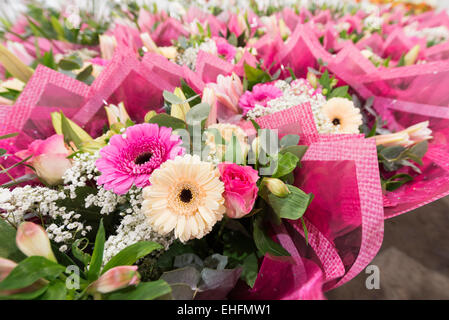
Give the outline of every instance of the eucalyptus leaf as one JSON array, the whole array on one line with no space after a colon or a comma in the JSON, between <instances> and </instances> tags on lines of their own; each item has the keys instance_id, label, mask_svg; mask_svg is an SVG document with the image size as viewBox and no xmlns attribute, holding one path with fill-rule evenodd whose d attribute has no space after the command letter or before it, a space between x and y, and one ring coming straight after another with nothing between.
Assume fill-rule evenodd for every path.
<instances>
[{"instance_id":1,"label":"eucalyptus leaf","mask_svg":"<svg viewBox=\"0 0 449 320\"><path fill-rule=\"evenodd\" d=\"M164 90L163 94L164 100L172 104L180 104L184 103L184 100L178 97L178 96L171 92Z\"/></svg>"},{"instance_id":2,"label":"eucalyptus leaf","mask_svg":"<svg viewBox=\"0 0 449 320\"><path fill-rule=\"evenodd\" d=\"M295 146L299 144L300 138L298 135L294 135L290 134L291 135L286 135L281 139L280 144L281 148L289 147L290 146Z\"/></svg>"},{"instance_id":3,"label":"eucalyptus leaf","mask_svg":"<svg viewBox=\"0 0 449 320\"><path fill-rule=\"evenodd\" d=\"M176 118L164 113L162 113L154 116L150 118L148 122L151 123L155 123L159 125L164 127L171 128L174 130L180 129L184 129L187 127L186 126L185 122L180 119Z\"/></svg>"},{"instance_id":4,"label":"eucalyptus leaf","mask_svg":"<svg viewBox=\"0 0 449 320\"><path fill-rule=\"evenodd\" d=\"M205 103L200 103L189 110L186 115L186 123L190 126L194 125L197 123L201 123L208 118L210 111L211 107L209 104Z\"/></svg>"}]
</instances>

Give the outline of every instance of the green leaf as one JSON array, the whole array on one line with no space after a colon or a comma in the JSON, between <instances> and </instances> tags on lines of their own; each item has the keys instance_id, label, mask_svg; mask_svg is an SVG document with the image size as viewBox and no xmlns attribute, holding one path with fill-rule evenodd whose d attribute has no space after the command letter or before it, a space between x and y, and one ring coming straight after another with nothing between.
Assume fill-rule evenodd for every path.
<instances>
[{"instance_id":1,"label":"green leaf","mask_svg":"<svg viewBox=\"0 0 449 320\"><path fill-rule=\"evenodd\" d=\"M31 156L30 156L26 158L17 163L16 163L10 167L7 168L0 171L0 174L2 174L6 173L11 170L25 163L33 157Z\"/></svg>"},{"instance_id":2,"label":"green leaf","mask_svg":"<svg viewBox=\"0 0 449 320\"><path fill-rule=\"evenodd\" d=\"M283 148L290 146L295 146L299 144L300 138L298 135L288 134L290 135L286 135L281 139L280 144L280 146Z\"/></svg>"},{"instance_id":3,"label":"green leaf","mask_svg":"<svg viewBox=\"0 0 449 320\"><path fill-rule=\"evenodd\" d=\"M57 66L54 58L53 51L51 50L47 52L45 52L43 57L42 60L42 64L45 66L54 70L57 70Z\"/></svg>"},{"instance_id":4,"label":"green leaf","mask_svg":"<svg viewBox=\"0 0 449 320\"><path fill-rule=\"evenodd\" d=\"M45 293L40 297L39 296L39 300L66 300L67 296L67 291L66 284L62 281L58 280L49 284L47 289Z\"/></svg>"},{"instance_id":5,"label":"green leaf","mask_svg":"<svg viewBox=\"0 0 449 320\"><path fill-rule=\"evenodd\" d=\"M56 32L58 36L58 40L63 41L65 40L64 33L64 29L58 20L55 16L51 16L50 21L54 31Z\"/></svg>"},{"instance_id":6,"label":"green leaf","mask_svg":"<svg viewBox=\"0 0 449 320\"><path fill-rule=\"evenodd\" d=\"M157 281L140 283L137 287L133 288L129 288L109 295L107 300L153 300L168 294L171 292L171 289L167 282L163 280L159 280Z\"/></svg>"},{"instance_id":7,"label":"green leaf","mask_svg":"<svg viewBox=\"0 0 449 320\"><path fill-rule=\"evenodd\" d=\"M83 238L75 241L72 245L72 252L73 256L86 266L90 263L91 259L91 256L83 251L83 250L88 244L89 242L87 238ZM80 247L79 246L82 241L86 241L86 244L83 249L78 248Z\"/></svg>"},{"instance_id":8,"label":"green leaf","mask_svg":"<svg viewBox=\"0 0 449 320\"><path fill-rule=\"evenodd\" d=\"M110 260L105 266L102 271L102 274L111 269L118 266L132 265L139 259L144 257L149 254L155 250L164 249L161 245L155 242L146 241L142 241L134 244L126 248L121 251Z\"/></svg>"},{"instance_id":9,"label":"green leaf","mask_svg":"<svg viewBox=\"0 0 449 320\"><path fill-rule=\"evenodd\" d=\"M290 146L283 148L280 152L281 154L290 153L296 156L299 160L300 162L302 158L303 158L307 151L309 147L304 145L293 145L295 146Z\"/></svg>"},{"instance_id":10,"label":"green leaf","mask_svg":"<svg viewBox=\"0 0 449 320\"><path fill-rule=\"evenodd\" d=\"M176 118L164 113L163 113L155 115L151 119L150 117L149 123L155 123L159 125L164 127L171 128L174 130L180 129L184 129L187 127L186 126L185 122L180 119Z\"/></svg>"},{"instance_id":11,"label":"green leaf","mask_svg":"<svg viewBox=\"0 0 449 320\"><path fill-rule=\"evenodd\" d=\"M260 125L253 119L250 119L250 120L257 132L261 129Z\"/></svg>"},{"instance_id":12,"label":"green leaf","mask_svg":"<svg viewBox=\"0 0 449 320\"><path fill-rule=\"evenodd\" d=\"M201 97L183 80L185 79L181 79L181 88L185 96L188 100L191 99L190 105L193 107L194 106L201 103Z\"/></svg>"},{"instance_id":13,"label":"green leaf","mask_svg":"<svg viewBox=\"0 0 449 320\"><path fill-rule=\"evenodd\" d=\"M72 121L64 116L65 115L61 112L59 113L51 113L52 118L52 122L56 132L58 133L60 131L64 136L64 140L68 145L71 142L73 142L77 148L81 149L84 142L85 143L94 140L84 130Z\"/></svg>"},{"instance_id":14,"label":"green leaf","mask_svg":"<svg viewBox=\"0 0 449 320\"><path fill-rule=\"evenodd\" d=\"M393 161L398 160L401 155L401 154L407 149L401 146L393 146L391 147L387 147L381 150L380 152L380 156L381 156L388 161Z\"/></svg>"},{"instance_id":15,"label":"green leaf","mask_svg":"<svg viewBox=\"0 0 449 320\"><path fill-rule=\"evenodd\" d=\"M397 174L390 178L386 181L384 183L385 189L388 191L394 191L398 189L405 184L413 180L413 177L407 174Z\"/></svg>"},{"instance_id":16,"label":"green leaf","mask_svg":"<svg viewBox=\"0 0 449 320\"><path fill-rule=\"evenodd\" d=\"M398 63L396 67L400 67L405 66L405 54L402 54Z\"/></svg>"},{"instance_id":17,"label":"green leaf","mask_svg":"<svg viewBox=\"0 0 449 320\"><path fill-rule=\"evenodd\" d=\"M233 134L231 138L226 145L224 158L225 160L226 161L238 164L243 164L244 162L242 151L242 149L238 140L236 136Z\"/></svg>"},{"instance_id":18,"label":"green leaf","mask_svg":"<svg viewBox=\"0 0 449 320\"><path fill-rule=\"evenodd\" d=\"M0 290L11 290L24 288L29 286L40 279L44 278L53 280L66 270L64 267L41 256L33 256L27 258L18 264L4 280L0 284Z\"/></svg>"},{"instance_id":19,"label":"green leaf","mask_svg":"<svg viewBox=\"0 0 449 320\"><path fill-rule=\"evenodd\" d=\"M305 240L307 245L308 245L309 241L308 243L308 230L303 217L300 218L300 219L303 227Z\"/></svg>"},{"instance_id":20,"label":"green leaf","mask_svg":"<svg viewBox=\"0 0 449 320\"><path fill-rule=\"evenodd\" d=\"M330 94L326 97L329 99L339 97L343 98L347 98L348 96L348 91L349 87L347 86L341 86L343 87L338 87L332 90Z\"/></svg>"},{"instance_id":21,"label":"green leaf","mask_svg":"<svg viewBox=\"0 0 449 320\"><path fill-rule=\"evenodd\" d=\"M19 293L5 296L0 294L0 300L31 300L35 299L39 297L46 292L49 286L47 285L35 291L31 292L29 292Z\"/></svg>"},{"instance_id":22,"label":"green leaf","mask_svg":"<svg viewBox=\"0 0 449 320\"><path fill-rule=\"evenodd\" d=\"M81 64L75 60L63 59L58 63L58 67L63 70L68 71L77 70L82 68L82 64Z\"/></svg>"},{"instance_id":23,"label":"green leaf","mask_svg":"<svg viewBox=\"0 0 449 320\"><path fill-rule=\"evenodd\" d=\"M246 63L244 64L245 78L247 79L248 83L248 90L252 90L253 86L260 83L263 83L271 81L271 76L265 71L261 69L252 67Z\"/></svg>"},{"instance_id":24,"label":"green leaf","mask_svg":"<svg viewBox=\"0 0 449 320\"><path fill-rule=\"evenodd\" d=\"M184 103L184 100L175 95L174 93L164 90L163 92L163 96L165 100L166 101L172 104L180 104Z\"/></svg>"},{"instance_id":25,"label":"green leaf","mask_svg":"<svg viewBox=\"0 0 449 320\"><path fill-rule=\"evenodd\" d=\"M91 65L89 65L80 72L76 77L77 80L80 81L84 82L86 81L90 81L90 84L93 80L94 79L92 75L93 70L93 66Z\"/></svg>"},{"instance_id":26,"label":"green leaf","mask_svg":"<svg viewBox=\"0 0 449 320\"><path fill-rule=\"evenodd\" d=\"M288 174L294 170L298 166L299 158L293 154L289 152L284 152L286 153L279 153L278 156L277 167L275 172L272 177L275 178L279 178L284 176Z\"/></svg>"},{"instance_id":27,"label":"green leaf","mask_svg":"<svg viewBox=\"0 0 449 320\"><path fill-rule=\"evenodd\" d=\"M328 70L325 70L325 71L319 80L319 82L323 88L328 90L329 93L331 90L331 86L332 80L329 76L329 74Z\"/></svg>"},{"instance_id":28,"label":"green leaf","mask_svg":"<svg viewBox=\"0 0 449 320\"><path fill-rule=\"evenodd\" d=\"M268 236L263 228L263 219L262 215L258 215L254 220L253 225L253 236L256 246L260 252L264 255L268 253L274 256L290 256L287 250L284 249L280 244L275 242Z\"/></svg>"},{"instance_id":29,"label":"green leaf","mask_svg":"<svg viewBox=\"0 0 449 320\"><path fill-rule=\"evenodd\" d=\"M428 150L428 141L423 141L411 147L407 153L407 156L420 165L422 165L422 158L424 157Z\"/></svg>"},{"instance_id":30,"label":"green leaf","mask_svg":"<svg viewBox=\"0 0 449 320\"><path fill-rule=\"evenodd\" d=\"M19 135L19 133L12 133L10 134L5 135L1 136L0 135L0 140L8 139L11 138L15 137Z\"/></svg>"},{"instance_id":31,"label":"green leaf","mask_svg":"<svg viewBox=\"0 0 449 320\"><path fill-rule=\"evenodd\" d=\"M26 258L26 256L17 248L16 243L16 230L4 220L0 217L0 257L4 258L18 262Z\"/></svg>"},{"instance_id":32,"label":"green leaf","mask_svg":"<svg viewBox=\"0 0 449 320\"><path fill-rule=\"evenodd\" d=\"M99 227L96 238L93 252L90 266L88 272L88 281L92 282L98 279L100 272L102 264L104 250L105 236L105 231L103 223L103 219L101 219Z\"/></svg>"},{"instance_id":33,"label":"green leaf","mask_svg":"<svg viewBox=\"0 0 449 320\"><path fill-rule=\"evenodd\" d=\"M186 115L186 123L191 126L195 124L196 123L201 123L208 118L210 111L211 107L209 104L205 103L200 103L189 110Z\"/></svg>"},{"instance_id":34,"label":"green leaf","mask_svg":"<svg viewBox=\"0 0 449 320\"><path fill-rule=\"evenodd\" d=\"M258 272L258 261L257 257L255 253L252 253L245 258L243 262L242 268L243 268L242 272L241 277L248 285L249 287L253 288L254 285L257 278Z\"/></svg>"},{"instance_id":35,"label":"green leaf","mask_svg":"<svg viewBox=\"0 0 449 320\"><path fill-rule=\"evenodd\" d=\"M268 195L268 201L271 206L278 217L292 220L296 220L302 217L313 199L313 194L307 194L298 188L291 185L286 185L290 192L286 197L278 197L270 192Z\"/></svg>"}]
</instances>

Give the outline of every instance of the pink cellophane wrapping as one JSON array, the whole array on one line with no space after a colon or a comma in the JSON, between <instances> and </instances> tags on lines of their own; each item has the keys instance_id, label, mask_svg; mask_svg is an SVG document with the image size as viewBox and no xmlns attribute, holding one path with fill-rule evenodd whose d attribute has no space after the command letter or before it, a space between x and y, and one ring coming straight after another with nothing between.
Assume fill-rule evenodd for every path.
<instances>
[{"instance_id":1,"label":"pink cellophane wrapping","mask_svg":"<svg viewBox=\"0 0 449 320\"><path fill-rule=\"evenodd\" d=\"M292 254L287 260L265 256L254 288L246 293L248 298L273 299L314 299L322 297L320 290L329 290L345 283L362 271L375 256L382 244L384 213L375 142L360 135L318 135L310 106L306 104L264 117L257 119L258 124L263 128L278 129L280 136L287 134L300 134L300 144L308 144L309 148L302 162L302 168L296 172L295 185L306 192L315 194L315 198L305 214L305 220L308 231L309 246L305 244L303 228L300 221L288 221L279 226L273 226L275 238ZM313 272L313 266L318 266L321 272ZM287 275L289 280L284 280Z\"/></svg>"},{"instance_id":2,"label":"pink cellophane wrapping","mask_svg":"<svg viewBox=\"0 0 449 320\"><path fill-rule=\"evenodd\" d=\"M385 196L385 215L387 218L396 216L437 200L449 194L449 130L448 126L449 116L449 108L446 106L428 105L384 98L376 97L374 101L374 107L384 119L388 121L389 128L393 130L400 130L417 123L424 121L430 121L429 127L433 130L433 135L434 139L430 141L429 150L423 160L423 166L419 166L423 174L416 174L411 169L402 170L414 176L414 180L408 183L398 190L393 192L388 192Z\"/></svg>"},{"instance_id":3,"label":"pink cellophane wrapping","mask_svg":"<svg viewBox=\"0 0 449 320\"><path fill-rule=\"evenodd\" d=\"M0 140L0 147L5 148L10 155L22 149L26 149L30 143L37 139L44 139L54 134L53 127L51 121L51 113L61 111L68 117L73 117L87 98L90 90L89 86L82 83L60 73L39 65L21 95L13 106L0 106L0 136L12 133L21 133L16 137L4 140ZM13 176L16 177L23 175L25 171L22 166L8 172ZM11 158L0 160L3 166L7 167L15 163L17 159ZM1 182L5 182L10 181L6 175L0 175Z\"/></svg>"},{"instance_id":4,"label":"pink cellophane wrapping","mask_svg":"<svg viewBox=\"0 0 449 320\"><path fill-rule=\"evenodd\" d=\"M103 71L91 86L91 90L89 98L73 118L75 122L83 126L87 131L93 135L98 135L105 124L106 115L103 107L108 104L117 104L123 101L132 120L142 123L146 113L152 110L160 112L163 104L163 90L174 88L167 73L165 78L160 74L148 69L145 65L138 60L132 52L121 52L119 49Z\"/></svg>"}]
</instances>

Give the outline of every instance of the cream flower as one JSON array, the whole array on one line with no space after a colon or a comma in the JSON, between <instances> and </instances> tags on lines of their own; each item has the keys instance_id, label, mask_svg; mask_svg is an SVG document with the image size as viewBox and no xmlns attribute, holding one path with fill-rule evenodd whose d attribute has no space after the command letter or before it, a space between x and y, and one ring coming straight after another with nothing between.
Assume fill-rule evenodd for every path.
<instances>
[{"instance_id":1,"label":"cream flower","mask_svg":"<svg viewBox=\"0 0 449 320\"><path fill-rule=\"evenodd\" d=\"M362 116L359 109L354 106L353 102L347 99L343 98L331 98L322 108L322 113L330 120L333 125L338 127L339 133L351 134L355 134L359 133L359 127L363 124L362 120Z\"/></svg>"},{"instance_id":2,"label":"cream flower","mask_svg":"<svg viewBox=\"0 0 449 320\"><path fill-rule=\"evenodd\" d=\"M184 242L195 238L200 239L211 231L216 222L221 220L225 212L223 193L224 185L219 178L220 174L211 163L201 161L199 156L186 155L166 162L158 169L153 172L150 178L151 185L143 190L143 198L142 211L147 217L152 228L161 235L169 234L174 229L175 237Z\"/></svg>"},{"instance_id":3,"label":"cream flower","mask_svg":"<svg viewBox=\"0 0 449 320\"><path fill-rule=\"evenodd\" d=\"M210 147L210 154L220 159L222 158L226 151L226 144L231 140L233 135L236 136L238 142L241 148L241 154L244 159L249 151L248 138L246 134L243 129L236 125L224 123L220 123L218 124L214 124L209 126L206 132L206 145ZM222 139L222 144L215 141L217 134L215 134L218 132Z\"/></svg>"}]
</instances>

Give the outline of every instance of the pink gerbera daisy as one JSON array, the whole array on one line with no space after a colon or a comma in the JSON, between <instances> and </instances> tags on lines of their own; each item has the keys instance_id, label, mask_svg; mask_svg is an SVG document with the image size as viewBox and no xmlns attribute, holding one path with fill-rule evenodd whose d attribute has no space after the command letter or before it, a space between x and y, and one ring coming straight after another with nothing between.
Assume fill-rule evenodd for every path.
<instances>
[{"instance_id":1,"label":"pink gerbera daisy","mask_svg":"<svg viewBox=\"0 0 449 320\"><path fill-rule=\"evenodd\" d=\"M252 91L247 91L240 97L239 104L243 111L244 116L247 112L253 109L256 105L260 105L266 107L268 102L281 96L282 96L283 92L278 88L272 84L258 84L253 87Z\"/></svg>"},{"instance_id":2,"label":"pink gerbera daisy","mask_svg":"<svg viewBox=\"0 0 449 320\"><path fill-rule=\"evenodd\" d=\"M110 143L100 151L100 158L96 162L96 167L103 174L98 178L97 183L103 185L105 189L112 190L117 194L124 194L134 185L138 187L145 187L150 185L149 179L153 171L159 168L162 163L179 155L183 155L185 151L181 146L182 142L178 135L172 135L172 128L160 127L156 124L150 124L144 123L127 128L123 135L115 135L110 139Z\"/></svg>"}]
</instances>

